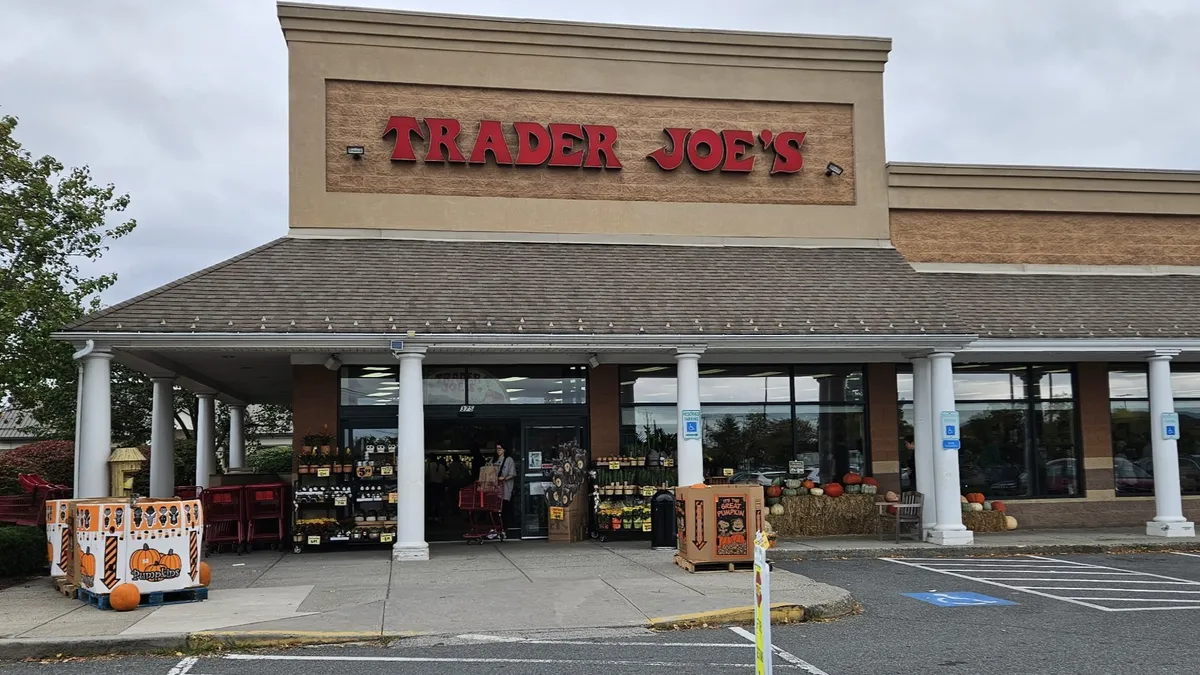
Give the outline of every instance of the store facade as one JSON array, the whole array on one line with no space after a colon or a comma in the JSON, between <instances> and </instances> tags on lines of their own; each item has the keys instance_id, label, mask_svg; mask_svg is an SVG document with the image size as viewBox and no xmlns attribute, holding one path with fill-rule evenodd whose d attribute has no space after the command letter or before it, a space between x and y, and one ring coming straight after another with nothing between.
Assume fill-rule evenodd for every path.
<instances>
[{"instance_id":1,"label":"store facade","mask_svg":"<svg viewBox=\"0 0 1200 675\"><path fill-rule=\"evenodd\" d=\"M881 39L734 33L488 19L279 4L289 55L289 235L87 318L59 334L81 347L81 472L91 474L108 442L107 365L112 358L211 401L291 403L297 449L326 429L342 448L384 447L395 482L396 506L367 516L392 528L397 559L427 558L429 541L454 536L449 495L480 455L503 443L521 464L517 535L545 535L540 460L576 442L597 458L635 456L673 470L673 483L771 475L797 466L824 481L850 471L873 475L885 489L917 488L926 494L929 539L942 543L969 542L957 498L967 487L1003 497L1025 526L1141 525L1156 534L1190 537L1197 514L1197 410L1191 363L1200 364L1200 247L1200 173L898 164L885 159L882 82L891 41ZM941 414L958 411L960 438L945 437ZM201 455L212 456L211 426L199 435ZM170 450L157 436L151 455ZM84 495L104 489L84 480Z\"/></svg>"}]
</instances>

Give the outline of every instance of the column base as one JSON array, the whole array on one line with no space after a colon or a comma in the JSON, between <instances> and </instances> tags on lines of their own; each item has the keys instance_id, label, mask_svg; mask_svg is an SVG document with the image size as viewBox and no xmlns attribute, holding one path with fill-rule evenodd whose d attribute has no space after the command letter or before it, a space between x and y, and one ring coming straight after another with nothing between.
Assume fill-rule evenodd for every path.
<instances>
[{"instance_id":1,"label":"column base","mask_svg":"<svg viewBox=\"0 0 1200 675\"><path fill-rule=\"evenodd\" d=\"M960 546L971 545L974 541L973 532L969 530L950 531L944 530L935 530L928 533L928 541L933 544L949 546Z\"/></svg>"},{"instance_id":2,"label":"column base","mask_svg":"<svg viewBox=\"0 0 1200 675\"><path fill-rule=\"evenodd\" d=\"M408 542L406 543L397 543L393 545L392 559L399 562L418 561L429 561L429 545L425 542Z\"/></svg>"},{"instance_id":3,"label":"column base","mask_svg":"<svg viewBox=\"0 0 1200 675\"><path fill-rule=\"evenodd\" d=\"M1195 527L1194 523L1189 521L1175 522L1166 522L1148 521L1146 524L1146 534L1149 536L1172 537L1195 537Z\"/></svg>"}]
</instances>

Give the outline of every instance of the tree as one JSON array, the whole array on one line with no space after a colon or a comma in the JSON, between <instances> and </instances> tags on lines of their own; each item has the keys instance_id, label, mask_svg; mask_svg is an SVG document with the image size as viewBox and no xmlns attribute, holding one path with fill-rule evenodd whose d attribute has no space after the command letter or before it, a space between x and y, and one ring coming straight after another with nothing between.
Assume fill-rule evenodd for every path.
<instances>
[{"instance_id":1,"label":"tree","mask_svg":"<svg viewBox=\"0 0 1200 675\"><path fill-rule=\"evenodd\" d=\"M96 262L114 241L132 232L137 222L131 219L111 225L109 219L128 208L129 195L117 195L113 185L96 186L87 167L67 169L51 156L35 158L13 137L19 120L3 115L0 119L0 338L4 340L0 355L0 401L32 412L46 434L60 438L73 438L77 370L70 345L52 340L51 334L100 306L99 294L116 282L116 274L89 276L80 271L80 261ZM114 364L114 441L133 441L147 424L143 409L148 409L150 397L146 379Z\"/></svg>"}]
</instances>

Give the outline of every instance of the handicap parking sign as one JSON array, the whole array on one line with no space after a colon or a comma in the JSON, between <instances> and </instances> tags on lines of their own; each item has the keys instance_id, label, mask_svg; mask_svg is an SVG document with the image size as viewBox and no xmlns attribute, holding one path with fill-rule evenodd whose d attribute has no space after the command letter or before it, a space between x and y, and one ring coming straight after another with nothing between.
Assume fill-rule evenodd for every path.
<instances>
[{"instance_id":1,"label":"handicap parking sign","mask_svg":"<svg viewBox=\"0 0 1200 675\"><path fill-rule=\"evenodd\" d=\"M701 417L700 410L692 409L682 411L684 440L699 440L701 436L700 426L701 422Z\"/></svg>"},{"instance_id":2,"label":"handicap parking sign","mask_svg":"<svg viewBox=\"0 0 1200 675\"><path fill-rule=\"evenodd\" d=\"M934 592L932 593L904 593L904 595L938 607L1001 606L1013 605L1018 604L1011 601L971 592Z\"/></svg>"},{"instance_id":3,"label":"handicap parking sign","mask_svg":"<svg viewBox=\"0 0 1200 675\"><path fill-rule=\"evenodd\" d=\"M687 433L694 433L698 432L698 423L694 421L688 421L685 428Z\"/></svg>"}]
</instances>

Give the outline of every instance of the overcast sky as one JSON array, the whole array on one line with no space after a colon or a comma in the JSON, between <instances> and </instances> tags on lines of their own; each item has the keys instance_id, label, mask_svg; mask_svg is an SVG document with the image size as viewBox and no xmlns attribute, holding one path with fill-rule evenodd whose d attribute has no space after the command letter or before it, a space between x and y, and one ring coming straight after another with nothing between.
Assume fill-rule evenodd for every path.
<instances>
[{"instance_id":1,"label":"overcast sky","mask_svg":"<svg viewBox=\"0 0 1200 675\"><path fill-rule=\"evenodd\" d=\"M738 0L608 0L602 3L527 0L354 0L348 3L398 9L637 24L892 37L893 47L885 75L887 154L891 161L1042 164L1180 169L1200 169L1200 0ZM105 294L105 302L118 302L287 233L286 50L271 0L0 0L0 113L19 116L18 138L36 155L52 154L68 165L89 164L97 178L132 196L129 213L141 223L133 234L116 243L98 268L119 273L119 283Z\"/></svg>"}]
</instances>

